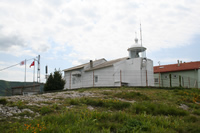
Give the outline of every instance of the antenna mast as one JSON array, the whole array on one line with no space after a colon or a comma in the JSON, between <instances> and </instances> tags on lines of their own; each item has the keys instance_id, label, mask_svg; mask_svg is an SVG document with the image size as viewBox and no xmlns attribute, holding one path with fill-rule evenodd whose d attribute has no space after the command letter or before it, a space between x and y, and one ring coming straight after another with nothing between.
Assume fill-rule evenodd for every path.
<instances>
[{"instance_id":1,"label":"antenna mast","mask_svg":"<svg viewBox=\"0 0 200 133\"><path fill-rule=\"evenodd\" d=\"M40 56L39 54L37 58L38 58L37 62L38 60L38 64L37 77L37 82L40 83Z\"/></svg>"},{"instance_id":2,"label":"antenna mast","mask_svg":"<svg viewBox=\"0 0 200 133\"><path fill-rule=\"evenodd\" d=\"M142 34L141 23L140 24L140 34L141 46L142 48Z\"/></svg>"}]
</instances>

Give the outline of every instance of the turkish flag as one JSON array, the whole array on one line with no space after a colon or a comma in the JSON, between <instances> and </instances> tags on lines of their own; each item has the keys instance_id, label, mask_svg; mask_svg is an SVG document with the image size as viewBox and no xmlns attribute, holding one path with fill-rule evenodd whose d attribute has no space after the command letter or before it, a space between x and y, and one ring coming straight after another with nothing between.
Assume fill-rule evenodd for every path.
<instances>
[{"instance_id":1,"label":"turkish flag","mask_svg":"<svg viewBox=\"0 0 200 133\"><path fill-rule=\"evenodd\" d=\"M31 65L30 64L30 68L32 66L34 66L35 62L34 64L35 61L33 61Z\"/></svg>"},{"instance_id":2,"label":"turkish flag","mask_svg":"<svg viewBox=\"0 0 200 133\"><path fill-rule=\"evenodd\" d=\"M20 65L24 65L25 63L25 61L21 61L20 64Z\"/></svg>"}]
</instances>

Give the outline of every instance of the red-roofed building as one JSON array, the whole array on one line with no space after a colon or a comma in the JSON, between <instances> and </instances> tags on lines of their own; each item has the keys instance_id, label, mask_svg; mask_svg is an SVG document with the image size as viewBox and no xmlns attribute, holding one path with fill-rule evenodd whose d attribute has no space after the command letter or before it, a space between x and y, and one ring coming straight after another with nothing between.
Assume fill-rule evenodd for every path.
<instances>
[{"instance_id":1,"label":"red-roofed building","mask_svg":"<svg viewBox=\"0 0 200 133\"><path fill-rule=\"evenodd\" d=\"M178 86L193 88L200 88L200 61L194 62L189 62L183 63L178 61L178 63L176 64L162 65L158 66L154 66L154 76L155 86L168 87L173 86L171 87Z\"/></svg>"}]
</instances>

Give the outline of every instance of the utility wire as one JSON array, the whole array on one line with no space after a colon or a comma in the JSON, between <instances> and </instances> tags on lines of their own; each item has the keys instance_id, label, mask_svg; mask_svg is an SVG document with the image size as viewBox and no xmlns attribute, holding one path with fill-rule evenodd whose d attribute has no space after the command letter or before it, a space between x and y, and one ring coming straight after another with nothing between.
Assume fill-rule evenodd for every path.
<instances>
[{"instance_id":1,"label":"utility wire","mask_svg":"<svg viewBox=\"0 0 200 133\"><path fill-rule=\"evenodd\" d=\"M0 70L1 71L5 70L12 67L13 67L18 65L22 62L18 63L14 65L12 65L8 67L1 69ZM25 60L28 61L33 59L35 58L30 58L32 59Z\"/></svg>"}]
</instances>

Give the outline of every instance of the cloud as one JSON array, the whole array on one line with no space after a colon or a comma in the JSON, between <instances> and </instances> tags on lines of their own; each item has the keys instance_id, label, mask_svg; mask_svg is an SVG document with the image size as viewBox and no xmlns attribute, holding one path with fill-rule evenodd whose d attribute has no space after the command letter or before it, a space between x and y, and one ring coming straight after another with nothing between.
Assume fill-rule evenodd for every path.
<instances>
[{"instance_id":1,"label":"cloud","mask_svg":"<svg viewBox=\"0 0 200 133\"><path fill-rule=\"evenodd\" d=\"M0 34L0 51L7 51L8 50L12 47L18 46L23 47L25 46L23 39L16 35L5 36Z\"/></svg>"},{"instance_id":2,"label":"cloud","mask_svg":"<svg viewBox=\"0 0 200 133\"><path fill-rule=\"evenodd\" d=\"M127 48L134 44L135 32L137 32L139 38L139 26L141 21L142 26L143 44L149 51L153 52L165 48L170 48L188 45L192 36L198 33L200 28L199 8L200 2L198 1L189 2L184 0L177 1L169 0L167 1L163 0L159 1L153 0L149 1L143 0L138 0L134 1L130 0L125 1L121 0L116 1L96 0L91 1L71 0L66 1L62 0L54 1L56 0L26 1L19 1L14 0L10 1L0 1L0 28L0 32L2 35L0 38L0 43L1 51L6 50L12 51L15 47L15 55L21 55L20 50L29 55L35 55L32 53L48 53L49 57L54 56L61 56L66 54L70 55L77 53L76 57L71 58L71 62L74 64L83 60L104 58L111 59L127 56L128 55ZM57 46L55 47L49 40L50 37ZM71 46L71 51L66 50ZM71 57L66 55L66 59Z\"/></svg>"}]
</instances>

